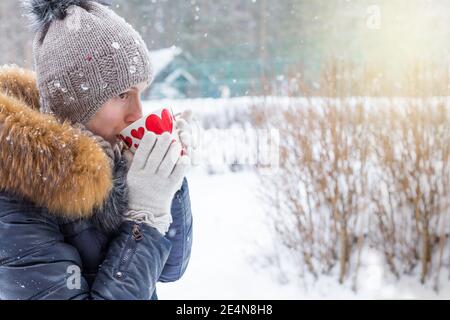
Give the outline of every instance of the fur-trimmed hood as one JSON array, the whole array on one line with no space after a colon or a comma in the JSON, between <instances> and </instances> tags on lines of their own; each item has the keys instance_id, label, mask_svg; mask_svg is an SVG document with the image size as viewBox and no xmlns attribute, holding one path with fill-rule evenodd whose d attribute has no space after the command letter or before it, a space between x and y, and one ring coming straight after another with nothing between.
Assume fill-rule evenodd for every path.
<instances>
[{"instance_id":1,"label":"fur-trimmed hood","mask_svg":"<svg viewBox=\"0 0 450 320\"><path fill-rule=\"evenodd\" d=\"M92 139L66 122L62 123L52 115L44 114L39 111L39 95L36 83L35 75L32 71L13 66L0 67L0 191L6 191L29 200L37 205L48 208L51 213L67 218L88 218L94 214L95 209L103 206L113 186L113 176L108 158L99 145Z\"/></svg>"}]
</instances>

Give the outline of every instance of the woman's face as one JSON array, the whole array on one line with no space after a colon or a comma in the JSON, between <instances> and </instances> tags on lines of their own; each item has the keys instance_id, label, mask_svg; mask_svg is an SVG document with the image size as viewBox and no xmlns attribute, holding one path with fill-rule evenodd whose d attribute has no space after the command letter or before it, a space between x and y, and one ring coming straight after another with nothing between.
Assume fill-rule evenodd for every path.
<instances>
[{"instance_id":1,"label":"woman's face","mask_svg":"<svg viewBox=\"0 0 450 320\"><path fill-rule=\"evenodd\" d=\"M99 110L89 121L85 126L93 133L102 137L113 145L117 142L117 137L122 130L135 121L142 117L142 107L140 97L141 93L146 89L146 83L143 82L125 91L118 96L111 99L104 103Z\"/></svg>"}]
</instances>

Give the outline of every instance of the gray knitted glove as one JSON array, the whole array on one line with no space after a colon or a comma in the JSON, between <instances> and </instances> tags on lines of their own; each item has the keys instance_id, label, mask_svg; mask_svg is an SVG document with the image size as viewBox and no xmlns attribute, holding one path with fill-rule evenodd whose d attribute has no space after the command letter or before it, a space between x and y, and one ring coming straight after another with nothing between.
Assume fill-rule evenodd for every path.
<instances>
[{"instance_id":1,"label":"gray knitted glove","mask_svg":"<svg viewBox=\"0 0 450 320\"><path fill-rule=\"evenodd\" d=\"M176 118L175 127L178 132L179 137L182 144L186 151L186 155L190 157L192 165L196 166L200 164L200 150L199 146L200 144L201 132L198 123L194 118L191 110L185 110L180 116Z\"/></svg>"},{"instance_id":2,"label":"gray knitted glove","mask_svg":"<svg viewBox=\"0 0 450 320\"><path fill-rule=\"evenodd\" d=\"M141 221L150 225L155 228L163 234L166 233L172 220L171 213L171 202L176 192L179 188L186 173L190 166L190 158L187 156L181 156L181 145L179 141L173 141L173 136L166 132L158 136L151 132L146 132L134 156L133 161L128 172L127 181L129 189L129 210L125 215L128 219Z\"/></svg>"}]
</instances>

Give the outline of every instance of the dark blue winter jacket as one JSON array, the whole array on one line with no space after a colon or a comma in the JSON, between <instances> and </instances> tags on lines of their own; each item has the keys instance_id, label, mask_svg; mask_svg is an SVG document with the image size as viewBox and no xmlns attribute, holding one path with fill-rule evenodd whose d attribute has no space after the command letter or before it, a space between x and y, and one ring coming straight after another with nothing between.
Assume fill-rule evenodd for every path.
<instances>
[{"instance_id":1,"label":"dark blue winter jacket","mask_svg":"<svg viewBox=\"0 0 450 320\"><path fill-rule=\"evenodd\" d=\"M183 274L189 261L192 239L192 219L187 179L173 198L171 212L173 220L168 233L164 236L148 225L124 220L122 214L127 209L128 191L126 184L126 160L117 155L112 167L103 151L94 140L66 123L60 123L50 115L44 115L38 111L39 101L33 73L26 70L10 69L0 71L0 299L157 299L155 288L157 282L177 281Z\"/></svg>"}]
</instances>

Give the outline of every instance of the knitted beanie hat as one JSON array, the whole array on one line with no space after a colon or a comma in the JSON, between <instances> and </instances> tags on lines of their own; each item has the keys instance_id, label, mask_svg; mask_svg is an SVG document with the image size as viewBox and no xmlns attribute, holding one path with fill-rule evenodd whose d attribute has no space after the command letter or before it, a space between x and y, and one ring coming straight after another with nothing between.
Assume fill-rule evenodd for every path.
<instances>
[{"instance_id":1,"label":"knitted beanie hat","mask_svg":"<svg viewBox=\"0 0 450 320\"><path fill-rule=\"evenodd\" d=\"M57 118L75 123L86 124L105 102L141 82L151 83L153 76L147 47L140 35L122 18L112 11L104 0L28 0L23 2L24 8L32 19L35 35L33 42L33 56L38 88L41 98L41 111L54 114Z\"/></svg>"}]
</instances>

